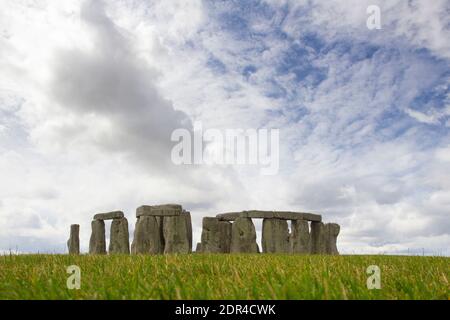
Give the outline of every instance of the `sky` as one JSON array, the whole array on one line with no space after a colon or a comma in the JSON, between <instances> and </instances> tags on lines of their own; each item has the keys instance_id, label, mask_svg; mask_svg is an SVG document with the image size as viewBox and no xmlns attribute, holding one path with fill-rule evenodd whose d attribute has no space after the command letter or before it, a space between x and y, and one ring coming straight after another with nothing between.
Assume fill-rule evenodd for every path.
<instances>
[{"instance_id":1,"label":"sky","mask_svg":"<svg viewBox=\"0 0 450 320\"><path fill-rule=\"evenodd\" d=\"M254 209L312 212L322 214L324 222L337 222L341 227L337 248L343 254L409 254L450 255L450 3L444 0L424 1L405 0L253 1L188 1L0 0L0 252L65 253L70 224L80 224L81 250L87 252L92 217L95 213L122 210L128 218L132 237L136 207L146 204L179 203L193 215L194 243L200 240L202 218L224 212ZM176 128L192 129L195 122L212 129L280 129L279 171L274 175L262 175L254 165L175 165L169 157L174 144L169 137ZM381 29L370 29L366 26L369 5L377 5L381 11ZM261 225L256 222L259 237Z\"/></svg>"}]
</instances>

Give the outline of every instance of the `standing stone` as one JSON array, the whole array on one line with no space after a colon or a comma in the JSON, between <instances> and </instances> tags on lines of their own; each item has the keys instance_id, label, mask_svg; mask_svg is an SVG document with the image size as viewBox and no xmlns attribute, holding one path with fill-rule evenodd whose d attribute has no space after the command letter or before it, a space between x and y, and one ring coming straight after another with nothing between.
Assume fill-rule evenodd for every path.
<instances>
[{"instance_id":1,"label":"standing stone","mask_svg":"<svg viewBox=\"0 0 450 320\"><path fill-rule=\"evenodd\" d=\"M201 253L202 251L202 247L200 242L198 242L196 246L196 248L195 252L197 253Z\"/></svg>"},{"instance_id":2,"label":"standing stone","mask_svg":"<svg viewBox=\"0 0 450 320\"><path fill-rule=\"evenodd\" d=\"M324 225L322 222L311 222L311 232L310 236L311 246L311 253L316 254L325 254L326 252L326 243Z\"/></svg>"},{"instance_id":3,"label":"standing stone","mask_svg":"<svg viewBox=\"0 0 450 320\"><path fill-rule=\"evenodd\" d=\"M90 239L89 248L89 253L92 254L106 254L106 249L105 228L105 224L103 220L93 220L91 223L91 227L92 231Z\"/></svg>"},{"instance_id":4,"label":"standing stone","mask_svg":"<svg viewBox=\"0 0 450 320\"><path fill-rule=\"evenodd\" d=\"M336 241L337 243L337 237L340 231L340 227L338 224L332 223L327 223L329 224L325 224L324 228L326 244L326 252L327 254L338 255L339 253L338 251Z\"/></svg>"},{"instance_id":5,"label":"standing stone","mask_svg":"<svg viewBox=\"0 0 450 320\"><path fill-rule=\"evenodd\" d=\"M68 241L67 242L68 250L69 254L76 255L80 254L79 232L80 227L78 224L75 224L70 226L70 237Z\"/></svg>"},{"instance_id":6,"label":"standing stone","mask_svg":"<svg viewBox=\"0 0 450 320\"><path fill-rule=\"evenodd\" d=\"M164 253L165 243L164 236L163 225L164 217L162 216L157 216L156 219L159 231L161 247L160 248L160 252L158 252L162 254Z\"/></svg>"},{"instance_id":7,"label":"standing stone","mask_svg":"<svg viewBox=\"0 0 450 320\"><path fill-rule=\"evenodd\" d=\"M230 253L258 253L259 250L256 241L256 230L251 218L237 217L232 226L232 231Z\"/></svg>"},{"instance_id":8,"label":"standing stone","mask_svg":"<svg viewBox=\"0 0 450 320\"><path fill-rule=\"evenodd\" d=\"M229 253L230 251L231 238L232 228L232 223L225 221L220 221L219 218L209 217L204 217L202 223L201 248L202 252L207 253Z\"/></svg>"},{"instance_id":9,"label":"standing stone","mask_svg":"<svg viewBox=\"0 0 450 320\"><path fill-rule=\"evenodd\" d=\"M163 250L163 244L161 240L161 231L158 224L156 217L152 216L142 216L137 219L135 227L134 236L132 244L132 254L160 254Z\"/></svg>"},{"instance_id":10,"label":"standing stone","mask_svg":"<svg viewBox=\"0 0 450 320\"><path fill-rule=\"evenodd\" d=\"M126 218L121 218L119 219L114 219L111 224L109 251L110 254L130 254L129 239L128 222Z\"/></svg>"},{"instance_id":11,"label":"standing stone","mask_svg":"<svg viewBox=\"0 0 450 320\"><path fill-rule=\"evenodd\" d=\"M291 223L290 246L290 252L296 254L307 254L311 252L310 238L310 234L309 230L308 221L304 220L292 220Z\"/></svg>"},{"instance_id":12,"label":"standing stone","mask_svg":"<svg viewBox=\"0 0 450 320\"><path fill-rule=\"evenodd\" d=\"M288 224L286 220L268 218L263 220L262 235L262 248L264 253L289 253L289 233Z\"/></svg>"},{"instance_id":13,"label":"standing stone","mask_svg":"<svg viewBox=\"0 0 450 320\"><path fill-rule=\"evenodd\" d=\"M184 213L186 224L188 239L189 244L190 252L192 251L192 223L191 216L190 212L184 211Z\"/></svg>"},{"instance_id":14,"label":"standing stone","mask_svg":"<svg viewBox=\"0 0 450 320\"><path fill-rule=\"evenodd\" d=\"M163 231L165 243L164 254L178 253L189 253L192 251L192 247L189 244L188 225L187 221L189 217L185 214L177 216L165 216L163 220Z\"/></svg>"}]
</instances>

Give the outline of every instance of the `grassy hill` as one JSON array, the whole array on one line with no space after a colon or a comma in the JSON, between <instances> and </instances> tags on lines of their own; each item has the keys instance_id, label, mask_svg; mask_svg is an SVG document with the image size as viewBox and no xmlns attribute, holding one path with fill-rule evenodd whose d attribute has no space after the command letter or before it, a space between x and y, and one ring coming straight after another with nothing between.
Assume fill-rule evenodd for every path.
<instances>
[{"instance_id":1,"label":"grassy hill","mask_svg":"<svg viewBox=\"0 0 450 320\"><path fill-rule=\"evenodd\" d=\"M8 255L0 256L0 299L445 299L449 299L450 258L440 257L368 256L330 256L272 255L267 254L253 255L218 255L192 254L190 255L144 256L79 256L57 255ZM369 265L378 265L381 271L381 289L368 290L365 283L370 275L365 272ZM81 271L81 288L77 290L68 290L66 283L69 275L66 268L71 265L78 265Z\"/></svg>"}]
</instances>

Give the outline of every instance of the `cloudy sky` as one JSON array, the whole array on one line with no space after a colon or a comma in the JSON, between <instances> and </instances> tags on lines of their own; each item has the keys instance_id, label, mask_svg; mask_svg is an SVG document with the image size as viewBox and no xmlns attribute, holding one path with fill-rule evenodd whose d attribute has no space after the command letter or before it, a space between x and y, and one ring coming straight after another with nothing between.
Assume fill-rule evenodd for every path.
<instances>
[{"instance_id":1,"label":"cloudy sky","mask_svg":"<svg viewBox=\"0 0 450 320\"><path fill-rule=\"evenodd\" d=\"M325 222L337 222L342 226L338 246L342 253L408 253L450 255L450 4L447 0L421 1L392 0L276 1L150 1L0 0L0 252L64 252L70 224L80 223L82 250L87 250L92 214L122 209L134 230L135 208L143 204L180 203L193 214L194 241L200 238L202 217L228 211L250 209L281 209L322 213ZM198 120L207 128L280 128L280 169L277 175L264 176L253 166L175 166L170 159L171 133L177 128L190 128ZM381 8L381 31L366 28L367 7L374 4Z\"/></svg>"}]
</instances>

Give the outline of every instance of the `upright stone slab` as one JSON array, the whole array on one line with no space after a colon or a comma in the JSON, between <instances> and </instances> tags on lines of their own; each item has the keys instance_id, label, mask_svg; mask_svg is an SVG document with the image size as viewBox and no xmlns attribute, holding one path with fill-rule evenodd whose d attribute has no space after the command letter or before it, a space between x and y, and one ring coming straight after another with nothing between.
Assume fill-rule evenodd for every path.
<instances>
[{"instance_id":1,"label":"upright stone slab","mask_svg":"<svg viewBox=\"0 0 450 320\"><path fill-rule=\"evenodd\" d=\"M340 254L339 253L337 247L337 237L340 231L340 227L338 224L332 223L327 223L329 224L325 224L324 229L326 245L325 244L327 254L336 255Z\"/></svg>"},{"instance_id":2,"label":"upright stone slab","mask_svg":"<svg viewBox=\"0 0 450 320\"><path fill-rule=\"evenodd\" d=\"M201 243L199 241L196 246L196 248L195 252L197 253L201 253L202 251Z\"/></svg>"},{"instance_id":3,"label":"upright stone slab","mask_svg":"<svg viewBox=\"0 0 450 320\"><path fill-rule=\"evenodd\" d=\"M263 220L262 235L262 248L264 253L289 253L289 233L288 224L286 220L270 218Z\"/></svg>"},{"instance_id":4,"label":"upright stone slab","mask_svg":"<svg viewBox=\"0 0 450 320\"><path fill-rule=\"evenodd\" d=\"M256 241L256 230L251 218L247 218L237 217L232 226L232 231L230 253L258 253L259 251Z\"/></svg>"},{"instance_id":5,"label":"upright stone slab","mask_svg":"<svg viewBox=\"0 0 450 320\"><path fill-rule=\"evenodd\" d=\"M302 220L292 220L291 223L290 246L290 252L296 254L307 254L311 252L310 235L308 221Z\"/></svg>"},{"instance_id":6,"label":"upright stone slab","mask_svg":"<svg viewBox=\"0 0 450 320\"><path fill-rule=\"evenodd\" d=\"M189 238L188 231L189 233L188 222L189 218L187 214L183 214L178 216L165 216L163 220L163 231L165 243L164 253L167 254L178 253L182 254L189 253L193 250L189 243Z\"/></svg>"},{"instance_id":7,"label":"upright stone slab","mask_svg":"<svg viewBox=\"0 0 450 320\"><path fill-rule=\"evenodd\" d=\"M163 225L164 217L162 216L156 216L156 219L159 231L160 237L160 241L161 245L160 252L162 254L164 253L165 243L164 236Z\"/></svg>"},{"instance_id":8,"label":"upright stone slab","mask_svg":"<svg viewBox=\"0 0 450 320\"><path fill-rule=\"evenodd\" d=\"M105 228L105 224L103 220L93 220L91 223L92 232L91 234L89 246L89 253L92 254L106 254L106 247Z\"/></svg>"},{"instance_id":9,"label":"upright stone slab","mask_svg":"<svg viewBox=\"0 0 450 320\"><path fill-rule=\"evenodd\" d=\"M163 252L163 247L161 231L158 224L156 217L152 216L142 216L137 219L135 227L134 236L132 246L132 254L158 254Z\"/></svg>"},{"instance_id":10,"label":"upright stone slab","mask_svg":"<svg viewBox=\"0 0 450 320\"><path fill-rule=\"evenodd\" d=\"M204 217L202 221L201 250L205 253L229 253L230 251L232 227L231 223L226 221L220 221L219 218L209 217Z\"/></svg>"},{"instance_id":11,"label":"upright stone slab","mask_svg":"<svg viewBox=\"0 0 450 320\"><path fill-rule=\"evenodd\" d=\"M126 218L122 218L118 219L114 219L111 224L109 251L109 254L129 254L130 252L129 239L128 222Z\"/></svg>"},{"instance_id":12,"label":"upright stone slab","mask_svg":"<svg viewBox=\"0 0 450 320\"><path fill-rule=\"evenodd\" d=\"M190 212L184 211L185 218L187 231L188 239L189 244L190 252L192 252L192 221Z\"/></svg>"},{"instance_id":13,"label":"upright stone slab","mask_svg":"<svg viewBox=\"0 0 450 320\"><path fill-rule=\"evenodd\" d=\"M310 236L311 246L311 253L316 254L325 254L326 252L326 241L324 224L321 222L311 222L311 232Z\"/></svg>"},{"instance_id":14,"label":"upright stone slab","mask_svg":"<svg viewBox=\"0 0 450 320\"><path fill-rule=\"evenodd\" d=\"M70 226L70 236L68 241L67 242L68 250L69 254L76 255L80 254L79 232L79 230L80 226L77 224L75 224Z\"/></svg>"},{"instance_id":15,"label":"upright stone slab","mask_svg":"<svg viewBox=\"0 0 450 320\"><path fill-rule=\"evenodd\" d=\"M137 254L135 246L134 238L130 246L130 253L133 254Z\"/></svg>"}]
</instances>

